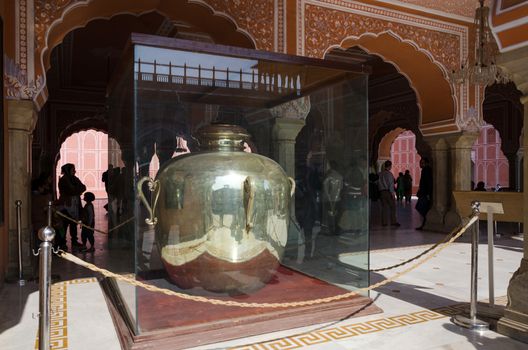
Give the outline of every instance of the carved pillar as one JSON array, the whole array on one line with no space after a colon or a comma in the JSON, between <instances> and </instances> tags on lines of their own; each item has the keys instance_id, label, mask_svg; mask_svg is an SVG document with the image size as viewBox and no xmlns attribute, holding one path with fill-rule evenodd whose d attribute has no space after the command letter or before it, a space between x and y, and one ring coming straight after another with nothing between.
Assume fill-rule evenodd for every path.
<instances>
[{"instance_id":1,"label":"carved pillar","mask_svg":"<svg viewBox=\"0 0 528 350\"><path fill-rule=\"evenodd\" d=\"M471 166L471 153L473 145L479 135L478 131L473 131L471 132L463 132L460 134L447 137L447 140L450 146L450 155L451 185L449 189L448 199L451 205L444 219L444 225L446 232L455 229L462 221L460 216L457 211L451 192L454 191L467 191L471 190L472 169Z\"/></svg>"},{"instance_id":2,"label":"carved pillar","mask_svg":"<svg viewBox=\"0 0 528 350\"><path fill-rule=\"evenodd\" d=\"M515 166L516 178L515 187L516 191L523 191L523 163L524 147L521 145L517 153L516 152ZM510 184L511 188L512 184Z\"/></svg>"},{"instance_id":3,"label":"carved pillar","mask_svg":"<svg viewBox=\"0 0 528 350\"><path fill-rule=\"evenodd\" d=\"M433 203L431 208L427 215L426 225L425 230L444 231L444 217L448 209L449 199L450 179L448 175L448 145L444 138L440 137L424 137L425 141L430 145L432 158L433 184Z\"/></svg>"},{"instance_id":4,"label":"carved pillar","mask_svg":"<svg viewBox=\"0 0 528 350\"><path fill-rule=\"evenodd\" d=\"M524 252L519 269L514 274L510 280L507 293L508 297L508 304L503 317L499 321L497 328L500 333L528 342L528 248L528 232L526 229L528 221L528 191L526 191L528 180L528 163L524 161L523 180L525 190L523 193L523 204L524 208L523 212L524 230ZM525 95L521 100L524 106L524 125L528 125L528 95ZM523 133L522 145L528 144L528 133Z\"/></svg>"},{"instance_id":5,"label":"carved pillar","mask_svg":"<svg viewBox=\"0 0 528 350\"><path fill-rule=\"evenodd\" d=\"M295 179L295 145L297 136L305 124L305 120L310 110L310 102L309 97L304 97L275 107L271 110L271 114L275 117L275 122L272 132L272 139L274 159L281 165L288 176ZM289 232L288 239L292 244L299 244L300 249L296 260L301 261L304 257L304 249L301 249L301 244L304 248L304 238L299 229L299 224L291 224L287 232ZM290 202L290 213L291 223L295 220L295 197Z\"/></svg>"},{"instance_id":6,"label":"carved pillar","mask_svg":"<svg viewBox=\"0 0 528 350\"><path fill-rule=\"evenodd\" d=\"M295 178L295 144L296 138L302 128L305 124L305 120L310 110L310 101L309 97L304 97L283 104L275 107L270 110L271 114L275 117L275 122L272 133L273 149L274 158L283 168L289 177Z\"/></svg>"},{"instance_id":7,"label":"carved pillar","mask_svg":"<svg viewBox=\"0 0 528 350\"><path fill-rule=\"evenodd\" d=\"M9 210L9 226L8 275L13 276L17 274L18 270L18 257L15 200L22 200L22 237L23 241L22 246L23 263L25 272L29 272L31 261L30 257L31 213L30 193L31 167L32 133L35 127L37 119L37 113L32 101L28 100L9 100L7 103L8 107L9 163L9 198L8 202Z\"/></svg>"},{"instance_id":8,"label":"carved pillar","mask_svg":"<svg viewBox=\"0 0 528 350\"><path fill-rule=\"evenodd\" d=\"M508 160L508 170L509 174L508 179L508 187L515 189L518 187L516 187L517 181L517 152L513 152L515 153L509 153L505 154L505 156ZM506 185L501 183L499 184L504 187Z\"/></svg>"},{"instance_id":9,"label":"carved pillar","mask_svg":"<svg viewBox=\"0 0 528 350\"><path fill-rule=\"evenodd\" d=\"M297 135L305 124L305 120L301 119L277 118L276 117L273 129L273 142L274 158L283 168L288 176L295 178L295 143Z\"/></svg>"}]
</instances>

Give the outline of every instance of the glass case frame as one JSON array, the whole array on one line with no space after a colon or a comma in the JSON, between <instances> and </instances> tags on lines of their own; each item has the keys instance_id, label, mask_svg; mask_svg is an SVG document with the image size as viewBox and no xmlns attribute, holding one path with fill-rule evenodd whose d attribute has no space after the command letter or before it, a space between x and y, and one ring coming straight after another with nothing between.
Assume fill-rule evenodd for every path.
<instances>
[{"instance_id":1,"label":"glass case frame","mask_svg":"<svg viewBox=\"0 0 528 350\"><path fill-rule=\"evenodd\" d=\"M273 299L260 296L259 291L249 295L220 294L194 288L188 293L229 300L251 299L257 302L285 301L282 287L272 287L276 283L289 288L294 300L314 299L356 290L369 285L368 186L368 124L367 93L369 66L324 60L133 33L122 60L108 87L109 136L117 141L119 149L109 149L109 159L122 159L123 167L115 178L124 183L117 212L110 214L109 229L122 225L109 240L109 249L123 255L118 267L119 271L164 288L180 291L185 289L171 283L163 271L153 232L143 223L148 214L139 200L136 185L141 177L149 174L153 154L166 165L178 160L179 140L186 140L189 151L198 151L198 145L192 136L199 125L211 123L210 114L215 114L217 121L244 125L253 138L246 146L274 160L282 166L287 174L295 178L297 189L290 207L292 213L288 227L288 237L278 277L270 281L268 290L262 292ZM365 293L355 298L321 305L275 311L256 309L246 314L219 309L217 318L176 325L169 320L176 314L161 315L166 305L172 305L168 295L155 295L110 279L104 283L123 346L131 349L146 339L154 344L192 344L198 331L203 335L200 344L213 342L330 320L356 313L363 314L379 311ZM209 304L180 307L180 318L211 310ZM136 220L126 224L127 214ZM250 324L239 324L242 319L251 320ZM211 59L216 63L211 67L205 66ZM201 121L189 116L200 115Z\"/></svg>"}]
</instances>

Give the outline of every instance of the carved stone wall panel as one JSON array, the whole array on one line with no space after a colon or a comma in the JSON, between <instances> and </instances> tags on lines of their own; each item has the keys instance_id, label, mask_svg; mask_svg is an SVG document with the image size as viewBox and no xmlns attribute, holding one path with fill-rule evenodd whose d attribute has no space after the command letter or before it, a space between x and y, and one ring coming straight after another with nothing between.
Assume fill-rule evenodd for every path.
<instances>
[{"instance_id":1,"label":"carved stone wall panel","mask_svg":"<svg viewBox=\"0 0 528 350\"><path fill-rule=\"evenodd\" d=\"M432 30L409 24L404 24L344 11L336 9L318 6L307 3L304 9L304 32L305 44L304 51L305 55L313 57L323 57L325 50L331 46L338 44L344 39L352 36L359 37L366 33L378 34L389 31L394 33L404 40L408 40L414 43L420 48L426 50L434 59L442 64L448 70L459 66L461 51L459 35Z\"/></svg>"},{"instance_id":2,"label":"carved stone wall panel","mask_svg":"<svg viewBox=\"0 0 528 350\"><path fill-rule=\"evenodd\" d=\"M215 11L222 12L230 16L237 24L240 28L248 32L256 42L257 49L270 51L274 51L275 47L275 33L274 29L275 17L274 13L276 0L232 0L228 1L222 0L202 0L197 2L204 2L211 6Z\"/></svg>"},{"instance_id":3,"label":"carved stone wall panel","mask_svg":"<svg viewBox=\"0 0 528 350\"><path fill-rule=\"evenodd\" d=\"M45 45L46 35L49 28L54 21L61 17L63 13L69 6L79 2L89 2L86 0L34 0L35 12L35 27L36 51L41 52Z\"/></svg>"}]
</instances>

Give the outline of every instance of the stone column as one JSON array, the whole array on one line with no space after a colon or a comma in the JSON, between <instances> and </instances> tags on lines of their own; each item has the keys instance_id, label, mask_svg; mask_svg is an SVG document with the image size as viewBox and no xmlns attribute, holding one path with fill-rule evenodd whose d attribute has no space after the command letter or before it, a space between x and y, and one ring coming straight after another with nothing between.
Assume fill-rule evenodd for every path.
<instances>
[{"instance_id":1,"label":"stone column","mask_svg":"<svg viewBox=\"0 0 528 350\"><path fill-rule=\"evenodd\" d=\"M523 191L523 172L522 168L524 151L524 147L521 145L517 153L516 152L515 165L516 180L515 184L510 184L510 188L511 187L515 186L516 191Z\"/></svg>"},{"instance_id":2,"label":"stone column","mask_svg":"<svg viewBox=\"0 0 528 350\"><path fill-rule=\"evenodd\" d=\"M509 175L509 183L508 187L512 188L513 189L517 189L518 178L517 171L517 158L518 152L513 152L515 153L509 153L505 154L506 158L508 159ZM505 184L501 183L498 183L503 187L505 187ZM496 184L491 184L494 185Z\"/></svg>"},{"instance_id":3,"label":"stone column","mask_svg":"<svg viewBox=\"0 0 528 350\"><path fill-rule=\"evenodd\" d=\"M463 132L459 134L450 136L446 138L450 146L450 156L451 184L448 195L449 208L444 219L444 225L446 232L454 229L462 222L460 216L457 211L451 191L467 191L471 190L472 171L471 166L471 153L473 145L480 133L476 132Z\"/></svg>"},{"instance_id":4,"label":"stone column","mask_svg":"<svg viewBox=\"0 0 528 350\"><path fill-rule=\"evenodd\" d=\"M444 231L444 217L447 211L449 197L448 193L451 185L449 180L448 171L448 145L444 138L434 136L436 137L425 137L424 139L431 147L433 179L433 203L431 208L427 215L425 229L435 231Z\"/></svg>"},{"instance_id":5,"label":"stone column","mask_svg":"<svg viewBox=\"0 0 528 350\"><path fill-rule=\"evenodd\" d=\"M305 124L305 120L310 110L310 101L308 97L304 97L278 106L271 109L271 113L275 118L275 122L272 132L272 143L274 159L280 164L288 176L295 179L295 146L297 136ZM298 245L297 262L301 263L304 258L305 238L296 219L295 212L295 196L290 202L290 224L288 230L288 244Z\"/></svg>"},{"instance_id":6,"label":"stone column","mask_svg":"<svg viewBox=\"0 0 528 350\"><path fill-rule=\"evenodd\" d=\"M288 176L295 178L295 146L296 138L302 128L305 124L305 119L310 111L311 105L309 97L303 97L272 108L270 111L275 118L275 122L272 133L273 150L274 158L283 168Z\"/></svg>"},{"instance_id":7,"label":"stone column","mask_svg":"<svg viewBox=\"0 0 528 350\"><path fill-rule=\"evenodd\" d=\"M305 124L305 120L301 119L277 118L276 117L273 129L273 148L274 158L283 168L288 176L295 178L295 142L298 134Z\"/></svg>"},{"instance_id":8,"label":"stone column","mask_svg":"<svg viewBox=\"0 0 528 350\"><path fill-rule=\"evenodd\" d=\"M524 185L523 200L524 242L524 253L519 268L514 274L510 280L507 293L508 297L508 304L503 317L498 321L497 330L501 333L528 343L528 247L528 232L526 229L528 221L528 193L527 189L528 179L528 162L524 162L523 172L523 181ZM521 100L524 106L524 125L528 125L528 95L524 95ZM528 133L523 133L523 145L528 144Z\"/></svg>"},{"instance_id":9,"label":"stone column","mask_svg":"<svg viewBox=\"0 0 528 350\"><path fill-rule=\"evenodd\" d=\"M8 231L9 229L8 276L16 276L18 272L18 253L16 219L15 200L22 200L22 248L23 264L25 273L29 273L31 264L30 252L31 232L31 200L30 195L31 167L32 133L35 127L37 119L37 113L33 101L25 100L7 100L8 122L9 160L9 197L8 201L9 211Z\"/></svg>"}]
</instances>

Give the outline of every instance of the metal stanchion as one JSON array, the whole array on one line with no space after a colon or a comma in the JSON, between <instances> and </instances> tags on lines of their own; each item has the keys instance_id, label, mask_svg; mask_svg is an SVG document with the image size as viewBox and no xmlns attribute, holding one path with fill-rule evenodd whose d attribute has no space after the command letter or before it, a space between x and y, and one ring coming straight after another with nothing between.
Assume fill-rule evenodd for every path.
<instances>
[{"instance_id":1,"label":"metal stanchion","mask_svg":"<svg viewBox=\"0 0 528 350\"><path fill-rule=\"evenodd\" d=\"M483 331L489 329L489 324L481 320L477 319L477 292L478 270L478 252L479 230L479 223L478 219L475 223L474 229L472 233L471 258L471 284L470 307L470 313L469 318L461 315L457 315L452 318L452 322L459 326L467 328L476 331ZM473 215L479 215L480 211L480 202L474 201L472 203Z\"/></svg>"},{"instance_id":2,"label":"metal stanchion","mask_svg":"<svg viewBox=\"0 0 528 350\"><path fill-rule=\"evenodd\" d=\"M20 286L24 286L25 285L25 281L23 277L23 272L22 249L22 231L21 227L22 223L21 216L21 208L22 202L21 200L17 200L15 201L16 209L16 226L17 230L18 248L18 260L19 278L19 282L18 282Z\"/></svg>"},{"instance_id":3,"label":"metal stanchion","mask_svg":"<svg viewBox=\"0 0 528 350\"><path fill-rule=\"evenodd\" d=\"M55 230L51 227L52 205L51 200L48 204L48 223L46 227L40 229L38 234L41 242L38 254L40 255L39 270L39 345L39 350L50 350L50 317L51 309L50 305L51 283L51 271L52 249L52 242L55 235Z\"/></svg>"}]
</instances>

